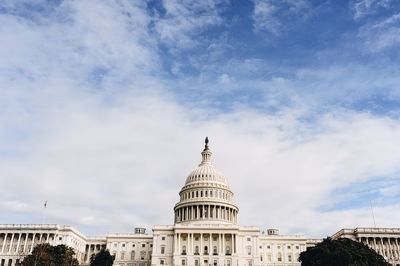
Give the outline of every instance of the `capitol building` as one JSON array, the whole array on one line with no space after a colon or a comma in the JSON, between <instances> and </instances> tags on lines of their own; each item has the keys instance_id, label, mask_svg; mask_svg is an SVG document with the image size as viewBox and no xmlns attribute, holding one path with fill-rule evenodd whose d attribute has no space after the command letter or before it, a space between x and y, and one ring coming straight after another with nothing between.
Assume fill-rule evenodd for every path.
<instances>
[{"instance_id":1,"label":"capitol building","mask_svg":"<svg viewBox=\"0 0 400 266\"><path fill-rule=\"evenodd\" d=\"M308 239L303 235L280 235L277 229L260 230L259 227L238 225L239 208L234 201L234 194L230 188L226 178L211 162L212 153L208 146L208 138L201 154L201 161L198 167L189 174L179 194L179 200L174 207L174 225L154 225L152 234L146 234L145 228L137 228L131 233L116 233L101 237L86 236L73 227L60 225L6 224L0 225L0 266L11 266L18 265L23 259L38 243L49 243L53 245L63 244L74 248L77 258L81 265L88 265L92 254L99 252L103 248L108 249L115 257L114 265L123 266L189 265L250 266L291 266L300 265L298 258L301 252L321 241L317 239ZM374 249L393 265L400 265L400 229L374 228L357 228L355 229L343 229L331 237L336 238L347 237L364 243Z\"/></svg>"}]
</instances>

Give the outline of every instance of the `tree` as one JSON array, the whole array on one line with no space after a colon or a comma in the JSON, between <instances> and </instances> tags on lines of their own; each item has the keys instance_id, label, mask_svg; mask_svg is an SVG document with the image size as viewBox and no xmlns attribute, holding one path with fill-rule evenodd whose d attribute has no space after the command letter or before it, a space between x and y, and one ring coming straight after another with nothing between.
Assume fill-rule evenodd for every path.
<instances>
[{"instance_id":1,"label":"tree","mask_svg":"<svg viewBox=\"0 0 400 266\"><path fill-rule=\"evenodd\" d=\"M78 260L74 258L75 253L73 249L64 245L51 246L49 243L43 243L45 244L40 244L34 247L32 254L26 256L22 262L21 266L79 266Z\"/></svg>"},{"instance_id":2,"label":"tree","mask_svg":"<svg viewBox=\"0 0 400 266\"><path fill-rule=\"evenodd\" d=\"M109 252L109 251L103 248L104 249L101 249L99 253L95 254L92 254L91 258L90 259L90 265L93 266L112 266L115 259L115 256L112 256Z\"/></svg>"},{"instance_id":3,"label":"tree","mask_svg":"<svg viewBox=\"0 0 400 266\"><path fill-rule=\"evenodd\" d=\"M307 250L301 253L299 259L302 262L301 266L339 266L337 265L346 266L388 266L388 264L381 255L377 254L374 250L363 244L346 238L341 238L334 241L330 238L325 239L314 247L307 248Z\"/></svg>"}]
</instances>

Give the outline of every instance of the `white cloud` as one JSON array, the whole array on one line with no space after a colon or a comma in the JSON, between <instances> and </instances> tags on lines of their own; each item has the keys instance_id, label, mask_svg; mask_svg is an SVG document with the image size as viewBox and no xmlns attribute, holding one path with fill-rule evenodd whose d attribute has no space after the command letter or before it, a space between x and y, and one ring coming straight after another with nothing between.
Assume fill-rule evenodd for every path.
<instances>
[{"instance_id":1,"label":"white cloud","mask_svg":"<svg viewBox=\"0 0 400 266\"><path fill-rule=\"evenodd\" d=\"M193 48L198 45L199 40L197 38L193 38L194 34L198 34L200 32L206 27L220 24L222 23L222 19L219 14L219 4L225 1L195 1L193 0L187 1L169 0L165 0L162 2L165 10L165 15L161 15L155 19L155 29L159 36L160 40L166 44L172 51L178 51L175 49L184 49Z\"/></svg>"},{"instance_id":2,"label":"white cloud","mask_svg":"<svg viewBox=\"0 0 400 266\"><path fill-rule=\"evenodd\" d=\"M352 2L352 4L354 11L354 19L357 20L369 15L375 14L380 8L389 8L391 4L394 1L390 0L357 0Z\"/></svg>"},{"instance_id":3,"label":"white cloud","mask_svg":"<svg viewBox=\"0 0 400 266\"><path fill-rule=\"evenodd\" d=\"M304 11L304 9L308 8L309 4L307 0L294 1L292 0L277 1L267 0L254 0L254 10L253 12L254 28L256 32L261 32L265 31L273 34L274 35L279 35L286 30L286 24L289 21L281 21L283 20L276 15L283 13L284 14L283 18L286 19L291 15L295 14L298 15L300 11Z\"/></svg>"},{"instance_id":4,"label":"white cloud","mask_svg":"<svg viewBox=\"0 0 400 266\"><path fill-rule=\"evenodd\" d=\"M221 22L214 2L191 2L187 4L165 0L166 15L156 21L156 30L160 35L148 32L148 27L153 21L142 6L123 1L119 3L68 1L56 8L64 17L51 17L40 20L13 15L0 15L0 48L0 104L3 110L0 114L0 169L2 184L0 188L0 210L3 223L42 222L44 201L48 200L45 222L71 224L86 233L122 232L131 230L134 225L172 224L173 220L173 207L187 175L199 162L204 136L209 135L216 166L226 174L240 208L241 224L281 228L281 232L306 233L310 236L322 236L348 225L369 225L368 211L365 207L327 212L318 211L321 205L334 205L339 200L330 198L332 190L382 176L393 177L399 170L399 121L340 109L315 115L315 121L304 120L311 97L295 106L286 105L273 114L266 114L238 101L229 112L217 111L212 104L202 104L216 87L210 84L220 77L221 82L231 82L233 90L246 88L249 96L258 88L263 88L260 98L275 106L282 98L295 101L307 94L295 93L296 87L311 94L319 92L314 88L331 89L335 99L359 96L352 88L367 87L370 83L391 88L398 83L394 76L377 78L382 72L356 66L296 70L290 78L275 74L275 67L258 58L233 60L223 67L216 64L208 71L217 73L212 80L203 76L194 84L193 80L181 78L178 85L190 90L202 86L197 99L176 99L180 96L167 91L178 86L174 80L165 80L156 40L161 40L174 49L191 47L191 36L203 27ZM399 213L399 205L377 206L378 225L391 226L392 213ZM271 78L245 79L243 72L261 76L266 72ZM179 74L183 67L177 63L172 68ZM209 50L220 52L218 45L210 45ZM196 17L193 10L203 11L204 16ZM333 88L345 88L336 93ZM396 194L396 190L382 192ZM288 74L290 69L279 69ZM289 3L296 9L294 2Z\"/></svg>"}]
</instances>

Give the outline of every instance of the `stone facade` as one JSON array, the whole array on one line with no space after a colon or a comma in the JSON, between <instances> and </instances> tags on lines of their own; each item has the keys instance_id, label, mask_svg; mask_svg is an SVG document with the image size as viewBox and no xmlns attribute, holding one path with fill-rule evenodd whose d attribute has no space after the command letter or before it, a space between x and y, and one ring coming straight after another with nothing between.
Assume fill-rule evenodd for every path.
<instances>
[{"instance_id":1,"label":"stone facade","mask_svg":"<svg viewBox=\"0 0 400 266\"><path fill-rule=\"evenodd\" d=\"M179 199L174 208L174 225L157 225L153 227L153 235L146 234L144 228L135 228L134 233L118 234L112 234L102 237L87 237L75 229L69 226L49 225L0 225L0 266L16 266L26 255L30 253L35 245L41 243L49 243L53 245L64 244L75 249L77 259L81 265L89 265L90 257L104 248L108 249L115 257L114 266L125 266L193 265L255 266L299 266L298 258L300 253L308 247L313 246L322 240L316 239L307 239L302 235L279 235L278 229L270 229L261 233L259 227L238 225L239 208L233 201L234 194L231 190L224 175L214 167L211 161L211 153L206 139L206 145L201 154L202 160L198 167L189 174L179 194ZM367 244L383 255L387 260L395 265L399 262L399 243L400 229L358 229L344 229L335 234L334 238L347 237Z\"/></svg>"},{"instance_id":2,"label":"stone facade","mask_svg":"<svg viewBox=\"0 0 400 266\"><path fill-rule=\"evenodd\" d=\"M400 266L400 228L356 228L354 229L343 229L339 231L332 236L333 239L344 238L348 238L362 243L368 246L382 256L392 265Z\"/></svg>"}]
</instances>

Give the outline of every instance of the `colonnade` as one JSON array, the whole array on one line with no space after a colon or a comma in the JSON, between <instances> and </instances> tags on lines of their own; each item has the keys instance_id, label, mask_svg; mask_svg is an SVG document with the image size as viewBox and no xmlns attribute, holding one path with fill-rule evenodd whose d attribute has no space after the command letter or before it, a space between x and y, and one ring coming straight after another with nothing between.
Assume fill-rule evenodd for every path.
<instances>
[{"instance_id":1,"label":"colonnade","mask_svg":"<svg viewBox=\"0 0 400 266\"><path fill-rule=\"evenodd\" d=\"M0 254L23 254L32 252L33 249L36 244L45 243L49 243L55 240L55 235L48 233L37 233L31 232L33 233L4 233L0 234Z\"/></svg>"},{"instance_id":2,"label":"colonnade","mask_svg":"<svg viewBox=\"0 0 400 266\"><path fill-rule=\"evenodd\" d=\"M187 255L210 256L229 256L237 254L238 242L238 238L237 234L227 233L228 234L220 233L175 233L174 238L174 253L180 255Z\"/></svg>"},{"instance_id":3,"label":"colonnade","mask_svg":"<svg viewBox=\"0 0 400 266\"><path fill-rule=\"evenodd\" d=\"M85 250L85 255L84 260L86 263L90 263L90 258L92 254L94 254L98 253L103 247L105 250L106 246L105 244L87 244Z\"/></svg>"},{"instance_id":4,"label":"colonnade","mask_svg":"<svg viewBox=\"0 0 400 266\"><path fill-rule=\"evenodd\" d=\"M219 220L228 221L233 223L237 223L237 210L226 206L216 205L210 205L212 204L206 205L202 204L200 205L195 205L180 207L175 210L175 223L180 222L198 220L206 219L209 220Z\"/></svg>"},{"instance_id":5,"label":"colonnade","mask_svg":"<svg viewBox=\"0 0 400 266\"><path fill-rule=\"evenodd\" d=\"M19 233L9 232L11 233L0 233L0 255L9 255L13 257L13 258L0 259L0 266L9 266L18 265L24 256L32 252L35 245L43 243L49 243L55 241L55 234L49 233L37 233L33 232Z\"/></svg>"},{"instance_id":6,"label":"colonnade","mask_svg":"<svg viewBox=\"0 0 400 266\"><path fill-rule=\"evenodd\" d=\"M388 262L392 263L395 261L400 264L400 238L384 237L362 237L357 240L359 241L373 249L378 253L384 257Z\"/></svg>"}]
</instances>

